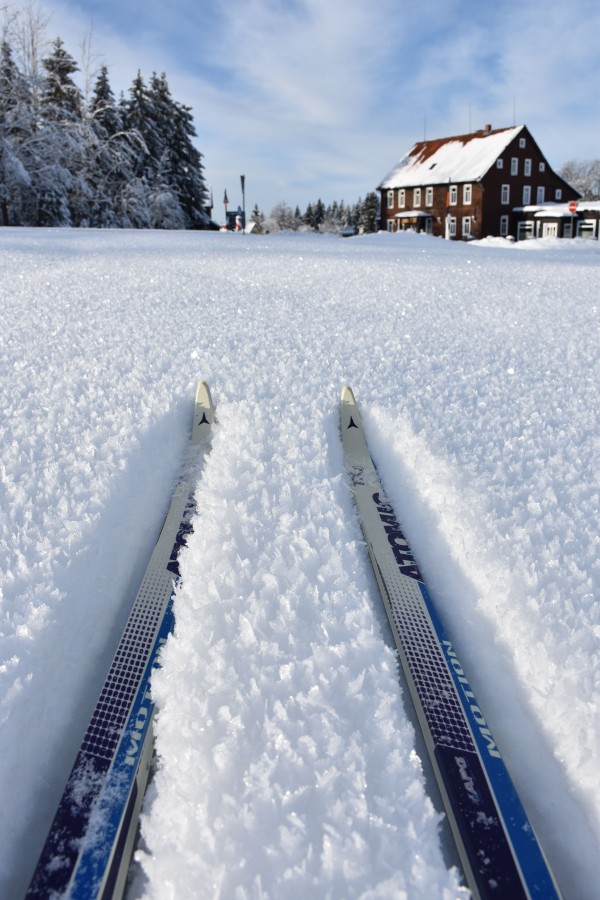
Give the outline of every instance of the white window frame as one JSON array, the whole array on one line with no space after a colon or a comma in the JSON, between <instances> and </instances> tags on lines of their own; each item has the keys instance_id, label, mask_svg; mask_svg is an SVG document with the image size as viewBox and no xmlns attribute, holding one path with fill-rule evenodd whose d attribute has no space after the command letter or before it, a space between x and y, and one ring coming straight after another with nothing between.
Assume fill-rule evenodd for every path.
<instances>
[{"instance_id":1,"label":"white window frame","mask_svg":"<svg viewBox=\"0 0 600 900\"><path fill-rule=\"evenodd\" d=\"M389 210L394 208L394 190L392 189L387 191L387 209Z\"/></svg>"},{"instance_id":2,"label":"white window frame","mask_svg":"<svg viewBox=\"0 0 600 900\"><path fill-rule=\"evenodd\" d=\"M555 191L555 200L557 201L561 201L562 199L562 189L560 188L556 188Z\"/></svg>"},{"instance_id":3,"label":"white window frame","mask_svg":"<svg viewBox=\"0 0 600 900\"><path fill-rule=\"evenodd\" d=\"M531 201L531 185L523 185L522 205L525 206L530 205Z\"/></svg>"},{"instance_id":4,"label":"white window frame","mask_svg":"<svg viewBox=\"0 0 600 900\"><path fill-rule=\"evenodd\" d=\"M472 205L472 184L463 184L463 205Z\"/></svg>"},{"instance_id":5,"label":"white window frame","mask_svg":"<svg viewBox=\"0 0 600 900\"><path fill-rule=\"evenodd\" d=\"M532 168L532 162L531 158L526 158L524 161L524 175L525 177L529 177L531 176Z\"/></svg>"},{"instance_id":6,"label":"white window frame","mask_svg":"<svg viewBox=\"0 0 600 900\"><path fill-rule=\"evenodd\" d=\"M536 204L543 204L545 201L545 186L538 186L536 193Z\"/></svg>"},{"instance_id":7,"label":"white window frame","mask_svg":"<svg viewBox=\"0 0 600 900\"><path fill-rule=\"evenodd\" d=\"M509 215L504 215L500 217L500 236L505 237L508 235L509 219Z\"/></svg>"},{"instance_id":8,"label":"white window frame","mask_svg":"<svg viewBox=\"0 0 600 900\"><path fill-rule=\"evenodd\" d=\"M416 208L421 206L421 188L413 188L413 207Z\"/></svg>"},{"instance_id":9,"label":"white window frame","mask_svg":"<svg viewBox=\"0 0 600 900\"><path fill-rule=\"evenodd\" d=\"M518 175L519 167L519 161L518 157L512 157L511 160L511 176L516 176Z\"/></svg>"},{"instance_id":10,"label":"white window frame","mask_svg":"<svg viewBox=\"0 0 600 900\"><path fill-rule=\"evenodd\" d=\"M467 237L471 235L471 216L463 216L462 219L462 236Z\"/></svg>"},{"instance_id":11,"label":"white window frame","mask_svg":"<svg viewBox=\"0 0 600 900\"><path fill-rule=\"evenodd\" d=\"M521 149L525 148L526 144L526 140L525 137L520 137L519 142L519 146Z\"/></svg>"},{"instance_id":12,"label":"white window frame","mask_svg":"<svg viewBox=\"0 0 600 900\"><path fill-rule=\"evenodd\" d=\"M543 161L542 160L539 164L539 172L545 172L546 166L545 162Z\"/></svg>"},{"instance_id":13,"label":"white window frame","mask_svg":"<svg viewBox=\"0 0 600 900\"><path fill-rule=\"evenodd\" d=\"M434 190L432 186L427 186L425 194L425 203L426 207L432 207L433 205Z\"/></svg>"},{"instance_id":14,"label":"white window frame","mask_svg":"<svg viewBox=\"0 0 600 900\"><path fill-rule=\"evenodd\" d=\"M499 169L503 169L503 160L502 158L498 158L496 162L496 168Z\"/></svg>"},{"instance_id":15,"label":"white window frame","mask_svg":"<svg viewBox=\"0 0 600 900\"><path fill-rule=\"evenodd\" d=\"M501 205L508 205L510 202L510 184L501 184Z\"/></svg>"},{"instance_id":16,"label":"white window frame","mask_svg":"<svg viewBox=\"0 0 600 900\"><path fill-rule=\"evenodd\" d=\"M449 227L448 232L450 237L456 237L456 229L457 221L456 217L452 216L449 219Z\"/></svg>"},{"instance_id":17,"label":"white window frame","mask_svg":"<svg viewBox=\"0 0 600 900\"><path fill-rule=\"evenodd\" d=\"M398 205L401 209L405 208L406 202L406 193L405 189L400 189L398 193Z\"/></svg>"},{"instance_id":18,"label":"white window frame","mask_svg":"<svg viewBox=\"0 0 600 900\"><path fill-rule=\"evenodd\" d=\"M449 185L449 206L453 206L457 205L458 201L458 185Z\"/></svg>"}]
</instances>

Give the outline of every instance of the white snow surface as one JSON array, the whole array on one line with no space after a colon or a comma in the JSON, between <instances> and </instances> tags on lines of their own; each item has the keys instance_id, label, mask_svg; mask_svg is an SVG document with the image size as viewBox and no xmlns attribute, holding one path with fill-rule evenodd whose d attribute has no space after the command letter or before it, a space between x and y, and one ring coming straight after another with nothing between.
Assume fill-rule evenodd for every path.
<instances>
[{"instance_id":1,"label":"white snow surface","mask_svg":"<svg viewBox=\"0 0 600 900\"><path fill-rule=\"evenodd\" d=\"M175 600L176 628L152 687L158 704L157 767L142 814L142 834L128 894L130 898L452 898L466 895L447 848L447 830L420 746L344 474L338 427L338 397L345 382L353 386L379 472L565 896L595 898L600 874L600 640L598 527L600 254L597 242L563 241L453 243L414 234L364 236L346 240L325 236L0 229L0 576L0 897L23 896L164 516L187 445L196 381L209 380L218 415L198 489L195 531L181 557L182 581Z\"/></svg>"}]
</instances>

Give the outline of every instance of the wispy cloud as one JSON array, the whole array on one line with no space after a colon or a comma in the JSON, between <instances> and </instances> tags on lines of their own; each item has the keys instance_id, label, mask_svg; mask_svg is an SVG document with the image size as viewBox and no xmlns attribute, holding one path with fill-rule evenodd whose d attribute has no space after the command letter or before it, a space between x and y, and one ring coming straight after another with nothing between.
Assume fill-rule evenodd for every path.
<instances>
[{"instance_id":1,"label":"wispy cloud","mask_svg":"<svg viewBox=\"0 0 600 900\"><path fill-rule=\"evenodd\" d=\"M496 5L465 0L215 0L203 3L198 0L138 0L79 3L68 0L48 0L53 13L51 25L76 57L83 33L94 25L94 46L110 68L114 91L127 90L136 72L166 71L175 98L192 106L208 177L218 195L238 183L239 173L247 175L248 197L267 211L280 199L302 207L315 198L353 200L373 189L385 172L426 131L430 137L466 131L490 122L497 127L525 121L555 167L569 157L598 157L600 142L600 77L595 63L600 26L600 5L594 0L502 0ZM28 6L28 0L14 0L14 7Z\"/></svg>"}]
</instances>

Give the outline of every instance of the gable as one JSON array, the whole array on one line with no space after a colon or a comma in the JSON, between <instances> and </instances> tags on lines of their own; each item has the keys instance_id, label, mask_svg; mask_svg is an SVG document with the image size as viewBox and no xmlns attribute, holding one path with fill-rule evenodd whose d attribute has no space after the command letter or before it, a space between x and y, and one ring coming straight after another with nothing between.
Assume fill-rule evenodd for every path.
<instances>
[{"instance_id":1,"label":"gable","mask_svg":"<svg viewBox=\"0 0 600 900\"><path fill-rule=\"evenodd\" d=\"M380 190L423 185L430 185L478 181L495 165L496 161L526 126L520 126L485 132L478 132L461 136L416 143L412 148L385 177L379 186Z\"/></svg>"}]
</instances>

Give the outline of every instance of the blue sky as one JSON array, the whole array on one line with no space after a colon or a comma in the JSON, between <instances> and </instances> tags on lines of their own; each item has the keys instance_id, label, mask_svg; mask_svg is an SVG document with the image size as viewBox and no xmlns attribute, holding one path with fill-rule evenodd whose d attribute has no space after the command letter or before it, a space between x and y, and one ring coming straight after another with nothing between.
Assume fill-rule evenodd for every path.
<instances>
[{"instance_id":1,"label":"blue sky","mask_svg":"<svg viewBox=\"0 0 600 900\"><path fill-rule=\"evenodd\" d=\"M90 34L95 65L108 64L113 92L127 91L138 69L145 75L166 71L173 98L192 107L207 179L215 195L215 218L220 219L225 188L232 203L241 202L240 175L246 175L246 205L268 212L279 200L302 209L314 199L354 201L374 189L392 165L418 140L462 133L491 124L495 127L526 123L554 169L569 159L600 159L600 73L597 54L600 43L600 3L596 0L362 0L78 0L44 0L36 5L51 17L46 30L50 40L60 35L71 55L80 61L83 37ZM6 0L15 11L30 6L29 0Z\"/></svg>"}]
</instances>

